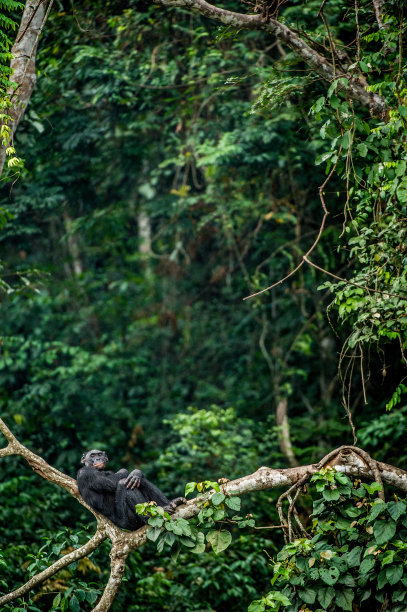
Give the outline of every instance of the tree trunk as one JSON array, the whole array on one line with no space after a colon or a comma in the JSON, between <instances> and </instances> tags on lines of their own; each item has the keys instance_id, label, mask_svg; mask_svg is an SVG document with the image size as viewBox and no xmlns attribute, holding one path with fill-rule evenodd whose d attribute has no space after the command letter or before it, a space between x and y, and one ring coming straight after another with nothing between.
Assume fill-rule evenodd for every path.
<instances>
[{"instance_id":1,"label":"tree trunk","mask_svg":"<svg viewBox=\"0 0 407 612\"><path fill-rule=\"evenodd\" d=\"M299 465L297 461L292 447L289 428L289 424L287 414L287 399L285 398L278 401L276 412L276 422L278 427L280 428L279 433L279 438L280 448L283 454L286 458L291 468Z\"/></svg>"},{"instance_id":2,"label":"tree trunk","mask_svg":"<svg viewBox=\"0 0 407 612\"><path fill-rule=\"evenodd\" d=\"M35 64L38 41L52 4L42 0L27 0L15 44L12 48L13 58L10 65L13 71L11 79L15 84L8 93L12 105L8 110L10 131L9 144L0 144L0 177L2 173L6 157L6 149L12 142L17 127L23 116L33 91L36 79Z\"/></svg>"}]
</instances>

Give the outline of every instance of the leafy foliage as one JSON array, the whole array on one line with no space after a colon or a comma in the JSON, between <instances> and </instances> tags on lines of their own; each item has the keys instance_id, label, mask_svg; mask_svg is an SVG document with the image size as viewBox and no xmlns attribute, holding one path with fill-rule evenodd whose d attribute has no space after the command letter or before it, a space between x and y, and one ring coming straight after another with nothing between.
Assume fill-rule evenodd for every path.
<instances>
[{"instance_id":1,"label":"leafy foliage","mask_svg":"<svg viewBox=\"0 0 407 612\"><path fill-rule=\"evenodd\" d=\"M400 612L406 607L404 601L407 595L407 579L404 573L407 551L407 503L396 496L386 503L375 497L381 486L377 483L368 484L358 481L353 482L345 475L328 468L311 477L318 493L322 494L313 504L311 537L293 541L282 548L274 562L272 584L275 590L260 600L253 602L249 608L250 612L265 610L278 610L282 602L287 612L297 610L305 604L311 605L317 610L353 610L354 605L363 610L379 610L385 603L389 610Z\"/></svg>"}]
</instances>

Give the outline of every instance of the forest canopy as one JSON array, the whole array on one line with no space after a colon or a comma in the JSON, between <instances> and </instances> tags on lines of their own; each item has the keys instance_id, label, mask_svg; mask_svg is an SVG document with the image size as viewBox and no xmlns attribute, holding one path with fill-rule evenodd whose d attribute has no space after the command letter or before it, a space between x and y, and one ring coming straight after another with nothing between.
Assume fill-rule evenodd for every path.
<instances>
[{"instance_id":1,"label":"forest canopy","mask_svg":"<svg viewBox=\"0 0 407 612\"><path fill-rule=\"evenodd\" d=\"M0 604L2 610L185 610L190 611L405 610L407 598L407 484L405 438L407 411L407 231L405 5L401 0L297 0L226 1L212 6L203 0L5 1L0 3L0 241L1 348L0 353L0 496ZM156 507L137 507L149 525L136 531L123 531L82 501L75 480L83 452L102 447L112 459L112 470L140 468L167 496L188 496L189 502L171 515Z\"/></svg>"}]
</instances>

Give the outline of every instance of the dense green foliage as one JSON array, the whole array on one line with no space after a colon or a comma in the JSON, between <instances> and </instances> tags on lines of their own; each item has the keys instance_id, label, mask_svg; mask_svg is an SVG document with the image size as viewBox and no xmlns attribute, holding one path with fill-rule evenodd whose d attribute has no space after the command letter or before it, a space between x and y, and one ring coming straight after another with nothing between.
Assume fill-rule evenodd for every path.
<instances>
[{"instance_id":1,"label":"dense green foliage","mask_svg":"<svg viewBox=\"0 0 407 612\"><path fill-rule=\"evenodd\" d=\"M3 183L0 205L2 341L0 361L0 411L22 442L74 477L83 449L102 446L112 458L112 468L139 466L168 493L183 495L185 483L239 477L263 465L286 466L274 410L280 400L287 401L292 447L299 463L314 462L335 445L353 440L342 402L352 411L360 443L379 459L404 466L407 413L404 405L406 329L406 96L403 59L397 54L406 31L401 6L396 0L386 4L386 28L379 31L369 1L359 5L360 40L354 43L355 8L339 0L326 3L325 11L334 42L357 60L352 70L365 76L370 87L384 95L391 111L381 118L347 98L338 80L325 86L290 52L276 45L265 32L232 31L188 11L168 10L133 1L71 3L64 0L51 12L37 58L39 81L17 136L17 154L25 160L20 180ZM230 522L205 555L183 549L171 557L169 534L159 557L153 543L133 554L113 610L245 610L254 599L259 609L317 603L324 609L349 609L350 601L361 601L377 577L377 584L365 598L371 608L396 582L402 606L404 583L397 573L404 559L404 512L395 518L393 502L380 507L395 531L379 545L376 532L384 517L373 517L373 534L364 529L379 506L365 485L316 481L325 501L315 500L312 539L293 542L280 552L271 595L258 599L270 590L271 567L264 550L274 559L283 544L279 530L257 531L246 515L255 514L255 527L278 524L274 491L242 497L242 528ZM61 551L87 539L89 518L72 499L44 483L18 460L2 459L0 522L8 527L0 533L1 590L6 590L55 560ZM107 546L48 581L40 592L6 610L89 610L106 582L108 551ZM318 17L320 2L291 2L280 9L287 23L326 45L325 25ZM318 235L322 217L319 187L333 171L322 195L331 215L309 261L337 277L333 279L309 264L267 294L243 302L244 297L280 280L299 263ZM168 520L156 526L175 536L189 528ZM382 546L369 570L361 571L373 561L370 547ZM304 516L312 510L309 497L300 508ZM331 589L336 581L343 586L334 600ZM1 10L17 10L18 4L0 3ZM206 534L211 532L212 514L205 516ZM355 513L356 525L348 526L347 511ZM232 542L225 553L215 554L226 540ZM228 2L228 8L244 11L238 2ZM333 567L335 582L324 580ZM193 545L204 542L196 530ZM222 500L213 513L226 511Z\"/></svg>"},{"instance_id":2,"label":"dense green foliage","mask_svg":"<svg viewBox=\"0 0 407 612\"><path fill-rule=\"evenodd\" d=\"M359 481L352 482L346 475L327 469L313 476L312 481L316 482L316 490L323 495L314 501L312 516L312 539L295 540L282 548L274 562L272 584L274 589L261 600L254 601L249 608L249 612L260 612L264 610L280 610L283 603L287 612L293 612L303 608L304 603L318 611L335 609L353 612L355 604L358 610L370 611L384 606L393 612L402 612L405 608L405 601L407 594L407 577L404 572L407 550L407 507L406 502L397 498L388 502L375 498L375 493L383 488L378 483L366 484Z\"/></svg>"}]
</instances>

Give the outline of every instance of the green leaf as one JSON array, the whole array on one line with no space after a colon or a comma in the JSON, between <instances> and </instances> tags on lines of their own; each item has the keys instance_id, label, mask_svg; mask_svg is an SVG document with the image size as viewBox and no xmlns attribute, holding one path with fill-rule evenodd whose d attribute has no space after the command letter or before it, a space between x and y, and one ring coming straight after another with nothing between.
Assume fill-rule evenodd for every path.
<instances>
[{"instance_id":1,"label":"green leaf","mask_svg":"<svg viewBox=\"0 0 407 612\"><path fill-rule=\"evenodd\" d=\"M320 570L320 576L323 581L324 582L328 585L332 586L336 583L339 577L340 573L337 567L331 567L329 568L325 568Z\"/></svg>"},{"instance_id":2,"label":"green leaf","mask_svg":"<svg viewBox=\"0 0 407 612\"><path fill-rule=\"evenodd\" d=\"M206 536L207 540L210 544L215 553L218 554L223 551L231 544L232 539L231 532L224 530L219 531L211 530Z\"/></svg>"},{"instance_id":3,"label":"green leaf","mask_svg":"<svg viewBox=\"0 0 407 612\"><path fill-rule=\"evenodd\" d=\"M196 544L196 541L192 537L182 536L180 538L181 543L185 546L189 548L194 548Z\"/></svg>"},{"instance_id":4,"label":"green leaf","mask_svg":"<svg viewBox=\"0 0 407 612\"><path fill-rule=\"evenodd\" d=\"M315 113L319 113L324 105L325 105L325 97L321 96L323 97L318 98L314 105L313 105L312 109Z\"/></svg>"},{"instance_id":5,"label":"green leaf","mask_svg":"<svg viewBox=\"0 0 407 612\"><path fill-rule=\"evenodd\" d=\"M371 495L378 491L380 491L384 488L383 487L380 483L374 482L371 484L361 483L361 486Z\"/></svg>"},{"instance_id":6,"label":"green leaf","mask_svg":"<svg viewBox=\"0 0 407 612\"><path fill-rule=\"evenodd\" d=\"M342 485L351 485L351 482L348 476L347 476L341 472L335 472L335 480L341 484Z\"/></svg>"},{"instance_id":7,"label":"green leaf","mask_svg":"<svg viewBox=\"0 0 407 612\"><path fill-rule=\"evenodd\" d=\"M401 516L406 513L407 505L403 502L399 501L397 502L391 501L387 503L387 508L390 515L393 520L397 521L400 517Z\"/></svg>"},{"instance_id":8,"label":"green leaf","mask_svg":"<svg viewBox=\"0 0 407 612\"><path fill-rule=\"evenodd\" d=\"M360 566L359 571L360 574L367 574L370 570L374 568L376 562L376 558L372 555L370 555L364 559L363 560Z\"/></svg>"},{"instance_id":9,"label":"green leaf","mask_svg":"<svg viewBox=\"0 0 407 612\"><path fill-rule=\"evenodd\" d=\"M377 585L379 589L381 589L386 585L388 581L387 579L386 570L384 569L378 574L377 581Z\"/></svg>"},{"instance_id":10,"label":"green leaf","mask_svg":"<svg viewBox=\"0 0 407 612\"><path fill-rule=\"evenodd\" d=\"M59 606L61 599L61 593L58 593L55 597L52 603L52 608L57 608Z\"/></svg>"},{"instance_id":11,"label":"green leaf","mask_svg":"<svg viewBox=\"0 0 407 612\"><path fill-rule=\"evenodd\" d=\"M311 605L315 602L316 598L316 591L310 588L305 588L307 589L302 589L298 591L298 594L302 601L303 601L308 604L312 604Z\"/></svg>"},{"instance_id":12,"label":"green leaf","mask_svg":"<svg viewBox=\"0 0 407 612\"><path fill-rule=\"evenodd\" d=\"M166 544L170 547L172 546L176 539L176 538L175 534L171 531L167 531L163 536L162 540L163 540L165 544Z\"/></svg>"},{"instance_id":13,"label":"green leaf","mask_svg":"<svg viewBox=\"0 0 407 612\"><path fill-rule=\"evenodd\" d=\"M86 594L84 590L82 589L76 589L75 592L75 594L80 602L81 602L85 601L86 597Z\"/></svg>"},{"instance_id":14,"label":"green leaf","mask_svg":"<svg viewBox=\"0 0 407 612\"><path fill-rule=\"evenodd\" d=\"M396 530L396 523L392 520L377 520L373 525L373 531L375 539L377 544L380 545L384 544L394 537Z\"/></svg>"},{"instance_id":15,"label":"green leaf","mask_svg":"<svg viewBox=\"0 0 407 612\"><path fill-rule=\"evenodd\" d=\"M80 605L78 600L76 596L74 595L70 598L69 605L71 611L72 609L72 612L79 612L80 610Z\"/></svg>"},{"instance_id":16,"label":"green leaf","mask_svg":"<svg viewBox=\"0 0 407 612\"><path fill-rule=\"evenodd\" d=\"M187 536L191 536L191 527L189 523L186 519L182 518L180 518L175 521L178 528L181 529L183 535Z\"/></svg>"},{"instance_id":17,"label":"green leaf","mask_svg":"<svg viewBox=\"0 0 407 612\"><path fill-rule=\"evenodd\" d=\"M98 593L96 590L92 590L88 592L87 591L86 598L87 602L91 604L94 604L98 597Z\"/></svg>"},{"instance_id":18,"label":"green leaf","mask_svg":"<svg viewBox=\"0 0 407 612\"><path fill-rule=\"evenodd\" d=\"M405 118L407 117L407 108L404 106L399 106L398 109L399 112L402 117Z\"/></svg>"},{"instance_id":19,"label":"green leaf","mask_svg":"<svg viewBox=\"0 0 407 612\"><path fill-rule=\"evenodd\" d=\"M352 134L350 130L349 130L345 132L341 140L341 144L343 148L343 149L347 150L350 148L352 140Z\"/></svg>"},{"instance_id":20,"label":"green leaf","mask_svg":"<svg viewBox=\"0 0 407 612\"><path fill-rule=\"evenodd\" d=\"M369 523L373 521L374 520L387 509L387 504L381 500L378 500L372 507L369 513L368 517L368 521Z\"/></svg>"},{"instance_id":21,"label":"green leaf","mask_svg":"<svg viewBox=\"0 0 407 612\"><path fill-rule=\"evenodd\" d=\"M349 568L351 568L356 567L360 565L360 561L361 553L362 550L360 546L357 546L353 548L343 556Z\"/></svg>"},{"instance_id":22,"label":"green leaf","mask_svg":"<svg viewBox=\"0 0 407 612\"><path fill-rule=\"evenodd\" d=\"M211 500L212 504L216 506L221 504L225 499L225 495L223 493L219 493L217 492L212 496Z\"/></svg>"},{"instance_id":23,"label":"green leaf","mask_svg":"<svg viewBox=\"0 0 407 612\"><path fill-rule=\"evenodd\" d=\"M407 178L404 178L400 183L396 191L397 196L400 202L404 203L407 202Z\"/></svg>"},{"instance_id":24,"label":"green leaf","mask_svg":"<svg viewBox=\"0 0 407 612\"><path fill-rule=\"evenodd\" d=\"M323 587L319 588L317 594L318 600L324 609L327 610L329 607L335 595L335 590L331 586L329 587Z\"/></svg>"},{"instance_id":25,"label":"green leaf","mask_svg":"<svg viewBox=\"0 0 407 612\"><path fill-rule=\"evenodd\" d=\"M213 518L214 521L219 521L223 519L226 515L225 511L222 509L217 509L214 513L212 518ZM233 520L235 520L234 518Z\"/></svg>"},{"instance_id":26,"label":"green leaf","mask_svg":"<svg viewBox=\"0 0 407 612\"><path fill-rule=\"evenodd\" d=\"M340 103L340 99L334 94L330 97L330 103L331 107L335 110L339 107Z\"/></svg>"},{"instance_id":27,"label":"green leaf","mask_svg":"<svg viewBox=\"0 0 407 612\"><path fill-rule=\"evenodd\" d=\"M335 501L339 500L340 496L340 491L336 488L333 489L325 488L322 493L323 497L326 501Z\"/></svg>"},{"instance_id":28,"label":"green leaf","mask_svg":"<svg viewBox=\"0 0 407 612\"><path fill-rule=\"evenodd\" d=\"M147 538L154 542L157 540L161 532L161 528L159 527L150 527L147 532Z\"/></svg>"},{"instance_id":29,"label":"green leaf","mask_svg":"<svg viewBox=\"0 0 407 612\"><path fill-rule=\"evenodd\" d=\"M265 602L261 600L255 600L249 605L248 612L262 612L265 610L265 606L266 606Z\"/></svg>"},{"instance_id":30,"label":"green leaf","mask_svg":"<svg viewBox=\"0 0 407 612\"><path fill-rule=\"evenodd\" d=\"M164 525L164 520L162 517L158 516L153 516L155 517L150 517L148 521L148 524L154 527L162 527L163 523Z\"/></svg>"},{"instance_id":31,"label":"green leaf","mask_svg":"<svg viewBox=\"0 0 407 612\"><path fill-rule=\"evenodd\" d=\"M406 161L403 160L398 163L398 164L395 171L396 176L404 176L406 173L407 166Z\"/></svg>"},{"instance_id":32,"label":"green leaf","mask_svg":"<svg viewBox=\"0 0 407 612\"><path fill-rule=\"evenodd\" d=\"M192 493L193 492L195 488L197 483L195 482L190 482L186 484L185 489L185 497L190 493Z\"/></svg>"},{"instance_id":33,"label":"green leaf","mask_svg":"<svg viewBox=\"0 0 407 612\"><path fill-rule=\"evenodd\" d=\"M392 586L396 584L396 583L400 581L403 575L403 566L399 564L400 565L393 565L387 568L386 571L386 576L388 583Z\"/></svg>"},{"instance_id":34,"label":"green leaf","mask_svg":"<svg viewBox=\"0 0 407 612\"><path fill-rule=\"evenodd\" d=\"M201 554L206 551L205 550L205 537L203 533L202 532L198 532L196 539L196 544L194 548L191 548L190 552L194 553L195 554Z\"/></svg>"},{"instance_id":35,"label":"green leaf","mask_svg":"<svg viewBox=\"0 0 407 612\"><path fill-rule=\"evenodd\" d=\"M354 594L353 590L349 589L343 589L343 590L336 592L335 598L335 602L338 606L340 610L352 612L353 606L352 608L352 603L354 598Z\"/></svg>"},{"instance_id":36,"label":"green leaf","mask_svg":"<svg viewBox=\"0 0 407 612\"><path fill-rule=\"evenodd\" d=\"M394 558L397 554L397 550L393 549L392 549L385 551L383 558L381 559L381 563L382 567L386 565L393 564Z\"/></svg>"},{"instance_id":37,"label":"green leaf","mask_svg":"<svg viewBox=\"0 0 407 612\"><path fill-rule=\"evenodd\" d=\"M228 497L230 498L226 498L226 505L231 509L236 511L240 511L241 505L241 499L238 497Z\"/></svg>"}]
</instances>

